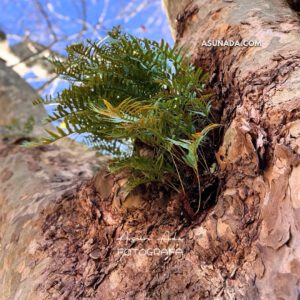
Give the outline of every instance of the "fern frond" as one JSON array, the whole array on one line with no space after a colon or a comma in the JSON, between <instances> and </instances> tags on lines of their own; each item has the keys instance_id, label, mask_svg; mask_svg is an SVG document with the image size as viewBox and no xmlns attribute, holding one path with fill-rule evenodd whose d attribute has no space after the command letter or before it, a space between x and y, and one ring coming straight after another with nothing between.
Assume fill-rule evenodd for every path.
<instances>
[{"instance_id":1,"label":"fern frond","mask_svg":"<svg viewBox=\"0 0 300 300\"><path fill-rule=\"evenodd\" d=\"M208 75L200 68L196 68L184 54L183 50L171 47L163 41L159 42L142 39L126 34L115 28L110 32L106 38L98 42L89 41L67 47L67 57L65 61L53 58L52 62L58 74L70 83L69 87L54 98L38 99L35 103L56 104L52 115L48 117L48 122L64 122L64 129L57 127L55 131L48 131L48 137L41 139L41 143L50 143L73 134L84 135L84 140L90 145L102 148L105 153L109 152L122 158L117 159L112 167L112 171L129 170L132 174L133 186L147 182L169 182L172 186L176 186L175 182L170 182L171 177L177 183L176 176L178 169L176 163L199 172L199 162L198 151L209 131L216 127L210 120L210 95L205 92ZM148 157L140 154L143 148L149 148L152 154ZM127 144L130 140L133 148L128 152Z\"/></svg>"}]
</instances>

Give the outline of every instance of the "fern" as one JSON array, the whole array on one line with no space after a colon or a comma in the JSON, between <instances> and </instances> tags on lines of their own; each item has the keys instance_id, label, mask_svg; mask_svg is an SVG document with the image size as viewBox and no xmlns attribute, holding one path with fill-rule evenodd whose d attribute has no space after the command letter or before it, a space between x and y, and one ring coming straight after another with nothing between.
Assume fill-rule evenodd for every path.
<instances>
[{"instance_id":1,"label":"fern","mask_svg":"<svg viewBox=\"0 0 300 300\"><path fill-rule=\"evenodd\" d=\"M54 112L48 119L49 122L56 121L64 122L65 131L58 126L56 132L48 131L48 137L42 139L39 143L46 144L73 134L83 134L90 145L99 145L101 149L119 155L110 165L113 172L128 170L132 175L130 189L145 183L157 182L166 184L177 190L185 189L185 183L180 173L187 168L193 170L200 186L199 174L205 170L199 170L199 159L198 150L204 142L208 132L216 126L210 120L210 96L204 93L207 77L206 73L192 65L181 49L171 47L163 41L159 42L138 38L121 32L116 28L110 32L106 38L96 43L89 41L69 46L67 50L68 55L66 61L52 60L58 74L70 83L70 87L66 89L55 98L40 99L35 103L57 103ZM122 143L131 143L132 147L131 152L122 151Z\"/></svg>"}]
</instances>

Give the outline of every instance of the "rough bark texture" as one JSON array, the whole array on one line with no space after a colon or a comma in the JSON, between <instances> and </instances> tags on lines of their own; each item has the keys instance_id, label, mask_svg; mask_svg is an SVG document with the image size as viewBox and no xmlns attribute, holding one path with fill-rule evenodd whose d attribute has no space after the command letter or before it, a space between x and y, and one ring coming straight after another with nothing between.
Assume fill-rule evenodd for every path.
<instances>
[{"instance_id":1,"label":"rough bark texture","mask_svg":"<svg viewBox=\"0 0 300 300\"><path fill-rule=\"evenodd\" d=\"M14 132L13 136L6 137L7 130L3 129L4 134L1 138L0 145L0 236L1 240L0 259L0 281L1 299L41 299L36 289L37 284L41 281L43 271L49 267L50 261L43 251L36 252L39 248L44 220L41 216L42 211L51 207L55 204L55 200L79 184L82 184L85 180L90 179L97 166L101 165L101 160L97 159L94 153L84 152L81 146L68 143L32 149L26 149L19 146L24 139L23 133ZM21 124L25 123L28 117L33 116L37 121L31 136L41 134L41 121L46 115L43 108L33 107L31 102L39 96L16 74L0 62L0 114L1 126L9 125L13 119L19 118Z\"/></svg>"},{"instance_id":2,"label":"rough bark texture","mask_svg":"<svg viewBox=\"0 0 300 300\"><path fill-rule=\"evenodd\" d=\"M2 141L0 153L1 186L0 191L2 248L0 266L1 289L5 299L254 299L297 299L300 295L300 169L299 165L300 129L299 113L300 101L300 23L297 14L291 10L285 2L277 0L261 1L257 0L221 1L190 1L164 1L178 43L188 48L196 65L204 66L211 75L211 85L216 93L224 125L224 135L217 157L221 173L222 189L216 205L190 225L180 214L180 199L172 196L169 200L157 190L149 194L143 191L124 200L123 189L126 178L112 178L102 171L91 180L91 167L100 164L94 156L76 149L70 150L63 145L30 150L19 149L15 140ZM209 39L256 39L262 41L262 48L201 48L202 41ZM184 254L151 256L137 255L121 255L118 251L121 247L143 249L156 248L181 248ZM127 231L130 237L145 237L149 240L124 241L119 240ZM184 240L176 241L167 239L158 241L168 233Z\"/></svg>"},{"instance_id":3,"label":"rough bark texture","mask_svg":"<svg viewBox=\"0 0 300 300\"><path fill-rule=\"evenodd\" d=\"M300 104L300 49L300 24L298 15L290 9L284 1L187 1L183 11L169 5L166 0L172 26L176 31L178 44L186 46L192 55L195 63L206 68L211 73L211 83L223 108L222 121L226 124L223 142L217 154L218 163L225 176L224 190L214 210L200 227L207 228L215 214L215 228L207 231L211 235L214 231L216 240L209 246L210 250L219 248L220 243L229 243L227 250L221 253L214 263L215 268L220 263L219 268L206 286L211 296L215 297L218 288L222 297L228 298L297 299L299 294L300 236L299 228L300 174L299 160L300 132L299 110ZM262 48L211 48L201 47L202 41L213 40L258 40L262 42ZM218 272L228 274L217 284Z\"/></svg>"}]
</instances>

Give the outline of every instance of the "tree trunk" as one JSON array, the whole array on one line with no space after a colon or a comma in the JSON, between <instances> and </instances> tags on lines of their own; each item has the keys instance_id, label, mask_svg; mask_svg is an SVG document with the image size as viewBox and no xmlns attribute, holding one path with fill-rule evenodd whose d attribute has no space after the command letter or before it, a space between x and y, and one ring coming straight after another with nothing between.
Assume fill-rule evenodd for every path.
<instances>
[{"instance_id":1,"label":"tree trunk","mask_svg":"<svg viewBox=\"0 0 300 300\"><path fill-rule=\"evenodd\" d=\"M299 98L300 86L300 26L298 15L281 0L185 1L164 1L177 43L186 47L191 54L195 63L210 72L211 84L217 96L216 107L222 113L221 120L224 125L224 134L220 148L216 156L220 170L221 191L216 205L190 224L180 214L180 199L174 196L167 201L160 191L142 192L125 198L123 188L127 177L112 178L105 173L105 161L79 146L56 145L27 150L18 146L20 138L5 138L0 145L0 169L1 243L0 266L1 290L5 299L265 299L298 299L300 287L300 186L299 148L300 144ZM10 104L10 111L4 112L17 117L36 95L12 72L0 64L0 106ZM210 48L202 46L202 40L260 40L263 47L247 48ZM144 255L146 250L157 249L156 255ZM104 168L92 178L96 166ZM44 114L39 110L38 119ZM0 114L4 120L3 108Z\"/></svg>"}]
</instances>

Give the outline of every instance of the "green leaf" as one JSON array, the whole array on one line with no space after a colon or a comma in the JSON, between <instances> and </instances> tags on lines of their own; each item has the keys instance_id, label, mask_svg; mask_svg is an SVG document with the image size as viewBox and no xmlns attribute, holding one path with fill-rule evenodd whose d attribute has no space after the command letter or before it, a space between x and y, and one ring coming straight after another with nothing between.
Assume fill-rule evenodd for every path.
<instances>
[{"instance_id":1,"label":"green leaf","mask_svg":"<svg viewBox=\"0 0 300 300\"><path fill-rule=\"evenodd\" d=\"M69 87L54 97L48 97L34 101L37 104L55 103L54 110L46 121L64 123L64 129L59 126L54 130L46 130L47 136L40 140L40 144L50 143L75 133L83 136L88 145L117 156L111 171L128 170L132 175L133 186L143 183L153 182L168 183L177 190L179 182L184 187L180 172L185 173L187 168L191 168L197 173L199 163L198 150L210 130L216 127L210 120L210 97L205 90L208 75L203 70L192 65L182 49L170 46L164 41L159 42L138 38L120 31L120 28L114 28L102 41L79 43L67 47L67 56L64 62L55 58L51 60L58 75L69 82ZM180 164L179 170L176 164Z\"/></svg>"}]
</instances>

